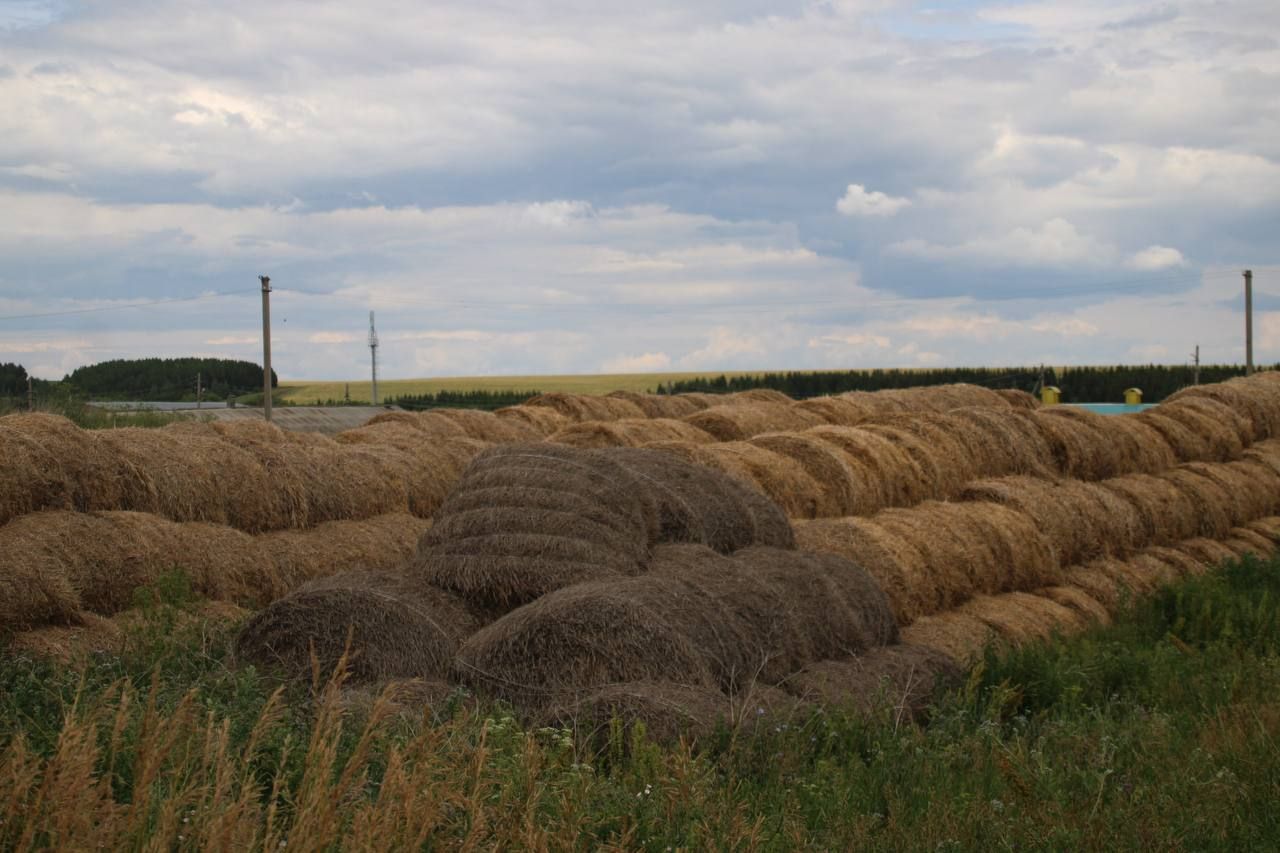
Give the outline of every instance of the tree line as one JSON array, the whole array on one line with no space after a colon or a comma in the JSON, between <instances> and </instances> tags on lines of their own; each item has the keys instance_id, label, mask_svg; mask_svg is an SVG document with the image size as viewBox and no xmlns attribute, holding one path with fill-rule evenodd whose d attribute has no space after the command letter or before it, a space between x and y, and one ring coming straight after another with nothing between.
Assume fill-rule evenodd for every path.
<instances>
[{"instance_id":1,"label":"tree line","mask_svg":"<svg viewBox=\"0 0 1280 853\"><path fill-rule=\"evenodd\" d=\"M797 399L855 391L871 391L928 386L963 382L991 388L1014 388L1032 392L1038 391L1041 383L1061 388L1063 402L1122 402L1125 390L1136 387L1142 390L1144 402L1157 403L1180 389L1194 383L1194 369L1189 366L1145 365L1059 367L889 369L801 372L776 372L728 377L724 375L666 382L657 389L658 393L673 394L690 392L727 393L762 388L777 390ZM1243 365L1202 365L1198 373L1201 384L1222 381L1245 373Z\"/></svg>"},{"instance_id":2,"label":"tree line","mask_svg":"<svg viewBox=\"0 0 1280 853\"><path fill-rule=\"evenodd\" d=\"M434 408L471 408L491 410L523 403L539 395L539 391L498 390L494 391L483 390L465 391L442 390L438 392L390 397L385 402L389 405L396 405L409 410L424 410Z\"/></svg>"},{"instance_id":3,"label":"tree line","mask_svg":"<svg viewBox=\"0 0 1280 853\"><path fill-rule=\"evenodd\" d=\"M53 394L66 397L135 401L195 401L197 394L197 374L201 377L204 399L214 401L252 391L262 391L263 368L253 362L211 358L146 358L112 360L78 368L58 382L35 380L33 385L38 397ZM27 391L27 370L20 364L2 364L0 368L0 397L12 400L25 399ZM278 386L278 377L273 370L271 383Z\"/></svg>"}]
</instances>

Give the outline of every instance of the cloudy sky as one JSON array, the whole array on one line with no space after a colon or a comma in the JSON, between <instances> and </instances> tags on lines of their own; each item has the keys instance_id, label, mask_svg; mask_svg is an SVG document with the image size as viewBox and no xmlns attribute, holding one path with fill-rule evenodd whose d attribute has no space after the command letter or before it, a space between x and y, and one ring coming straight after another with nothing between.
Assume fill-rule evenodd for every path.
<instances>
[{"instance_id":1,"label":"cloudy sky","mask_svg":"<svg viewBox=\"0 0 1280 853\"><path fill-rule=\"evenodd\" d=\"M272 276L275 364L283 378L359 378L367 372L367 311L376 310L388 377L570 372L1050 363L1185 362L1197 342L1207 362L1243 360L1242 267L1255 269L1258 361L1280 361L1280 4L1272 0L1019 2L851 0L793 3L757 0L325 2L0 0L0 361L17 361L47 379L107 357L195 354L261 359L259 273Z\"/></svg>"}]
</instances>

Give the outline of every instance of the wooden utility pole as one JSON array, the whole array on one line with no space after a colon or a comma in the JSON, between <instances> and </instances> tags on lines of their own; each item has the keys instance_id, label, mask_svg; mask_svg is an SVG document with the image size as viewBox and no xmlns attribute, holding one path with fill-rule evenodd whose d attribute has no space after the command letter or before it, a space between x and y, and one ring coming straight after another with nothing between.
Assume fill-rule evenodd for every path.
<instances>
[{"instance_id":1,"label":"wooden utility pole","mask_svg":"<svg viewBox=\"0 0 1280 853\"><path fill-rule=\"evenodd\" d=\"M1194 352L1193 386L1200 384L1200 348L1198 344L1196 344Z\"/></svg>"},{"instance_id":2,"label":"wooden utility pole","mask_svg":"<svg viewBox=\"0 0 1280 853\"><path fill-rule=\"evenodd\" d=\"M1244 270L1245 296L1246 349L1246 375L1253 375L1253 338L1252 315L1252 270Z\"/></svg>"},{"instance_id":3,"label":"wooden utility pole","mask_svg":"<svg viewBox=\"0 0 1280 853\"><path fill-rule=\"evenodd\" d=\"M261 284L262 296L263 343L264 353L264 416L267 421L272 421L272 380L270 326L270 308L269 295L271 291L270 286L270 278L266 276L259 276Z\"/></svg>"},{"instance_id":4,"label":"wooden utility pole","mask_svg":"<svg viewBox=\"0 0 1280 853\"><path fill-rule=\"evenodd\" d=\"M34 402L33 381L32 377L28 374L27 381L27 393L28 411L34 412L35 408Z\"/></svg>"},{"instance_id":5,"label":"wooden utility pole","mask_svg":"<svg viewBox=\"0 0 1280 853\"><path fill-rule=\"evenodd\" d=\"M202 409L202 373L198 371L197 378L197 409Z\"/></svg>"}]
</instances>

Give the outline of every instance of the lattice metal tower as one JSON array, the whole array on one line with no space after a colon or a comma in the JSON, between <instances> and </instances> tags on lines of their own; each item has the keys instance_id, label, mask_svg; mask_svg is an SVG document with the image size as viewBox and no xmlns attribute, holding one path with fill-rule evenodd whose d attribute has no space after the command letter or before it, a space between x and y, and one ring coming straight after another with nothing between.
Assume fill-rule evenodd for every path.
<instances>
[{"instance_id":1,"label":"lattice metal tower","mask_svg":"<svg viewBox=\"0 0 1280 853\"><path fill-rule=\"evenodd\" d=\"M377 352L379 345L379 341L376 332L374 322L374 312L370 311L369 317L370 323L368 343L371 351L372 385L372 405L378 405L378 363Z\"/></svg>"}]
</instances>

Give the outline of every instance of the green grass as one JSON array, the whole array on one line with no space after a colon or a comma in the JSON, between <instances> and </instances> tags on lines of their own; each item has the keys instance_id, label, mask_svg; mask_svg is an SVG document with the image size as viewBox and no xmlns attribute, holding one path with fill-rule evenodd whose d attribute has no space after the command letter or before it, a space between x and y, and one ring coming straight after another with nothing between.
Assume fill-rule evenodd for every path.
<instances>
[{"instance_id":1,"label":"green grass","mask_svg":"<svg viewBox=\"0 0 1280 853\"><path fill-rule=\"evenodd\" d=\"M334 696L317 706L297 687L277 696L270 678L234 665L228 651L230 632L182 619L191 599L179 576L140 601L149 609L124 650L73 668L0 652L0 848L55 844L87 826L109 847L141 847L149 838L178 849L214 846L207 828L243 792L244 847L331 845L339 838L372 846L551 848L907 850L1273 850L1280 845L1280 562L1245 561L1162 592L1103 629L1001 656L990 654L962 688L941 695L929 724L898 723L888 714L865 716L836 710L745 738L723 733L694 752L639 742L584 754L564 731L524 731L502 707L450 705L442 719L421 720L356 709L343 720ZM37 802L33 789L56 774L60 800ZM212 792L225 776L227 795L217 813Z\"/></svg>"}]
</instances>

